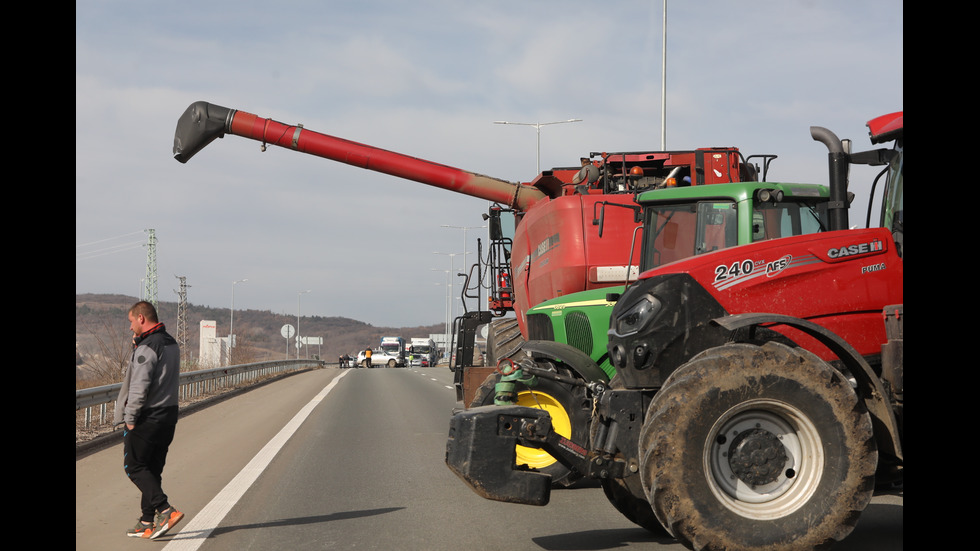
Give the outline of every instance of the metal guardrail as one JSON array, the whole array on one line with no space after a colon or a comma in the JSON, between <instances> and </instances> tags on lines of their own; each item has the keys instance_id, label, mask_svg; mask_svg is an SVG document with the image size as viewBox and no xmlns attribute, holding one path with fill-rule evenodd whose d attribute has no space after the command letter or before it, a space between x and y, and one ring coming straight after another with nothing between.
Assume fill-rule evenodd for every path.
<instances>
[{"instance_id":1,"label":"metal guardrail","mask_svg":"<svg viewBox=\"0 0 980 551\"><path fill-rule=\"evenodd\" d=\"M232 388L250 381L295 370L324 367L326 362L318 360L284 360L245 364L195 371L181 372L179 379L179 399L184 400L208 394L223 388ZM109 405L114 403L121 387L121 383L76 390L76 412L85 409L84 427L89 428L93 420L93 409L98 409L99 425L110 422L108 411Z\"/></svg>"}]
</instances>

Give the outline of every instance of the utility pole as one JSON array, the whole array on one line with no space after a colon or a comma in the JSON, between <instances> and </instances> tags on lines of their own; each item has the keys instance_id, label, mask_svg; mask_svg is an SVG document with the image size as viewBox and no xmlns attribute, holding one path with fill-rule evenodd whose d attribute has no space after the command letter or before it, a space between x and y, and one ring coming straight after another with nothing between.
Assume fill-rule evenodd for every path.
<instances>
[{"instance_id":1,"label":"utility pole","mask_svg":"<svg viewBox=\"0 0 980 551\"><path fill-rule=\"evenodd\" d=\"M149 302L156 308L158 307L157 273L156 250L156 238L154 229L147 229L148 235L147 252L146 276L144 281L145 287L145 300Z\"/></svg>"},{"instance_id":2,"label":"utility pole","mask_svg":"<svg viewBox=\"0 0 980 551\"><path fill-rule=\"evenodd\" d=\"M187 305L187 296L186 292L187 286L185 276L176 276L180 283L179 288L176 292L178 296L177 315L177 326L176 339L180 347L181 357L181 364L185 363L188 354L187 347L187 321L186 317Z\"/></svg>"}]
</instances>

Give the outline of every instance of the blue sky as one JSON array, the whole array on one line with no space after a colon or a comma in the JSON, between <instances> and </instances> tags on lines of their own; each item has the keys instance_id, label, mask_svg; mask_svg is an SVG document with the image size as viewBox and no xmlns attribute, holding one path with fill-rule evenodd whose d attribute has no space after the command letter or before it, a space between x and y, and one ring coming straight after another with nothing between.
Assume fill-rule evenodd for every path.
<instances>
[{"instance_id":1,"label":"blue sky","mask_svg":"<svg viewBox=\"0 0 980 551\"><path fill-rule=\"evenodd\" d=\"M576 0L461 2L430 0L144 2L97 0L76 3L76 292L139 294L146 267L145 229L156 233L159 300L176 301L177 276L186 276L190 303L230 308L234 280L234 308L355 318L381 327L443 323L446 317L446 270L462 271L463 231L450 227L480 227L487 202L277 148L261 153L257 142L233 136L216 141L183 166L171 157L176 120L190 103L200 100L511 181L531 181L536 169L536 135L533 127L494 125L493 121L545 122L578 118L583 122L541 127L541 167L572 166L591 151L661 149L662 0L589 2ZM776 153L770 180L827 183L826 149L809 137L810 125L823 126L869 150L865 121L903 108L903 3L890 0L764 0L740 2L671 0L667 6L666 147L738 146L745 154ZM868 185L876 170L852 170L852 224L863 225ZM468 263L472 263L482 230L466 230Z\"/></svg>"}]
</instances>

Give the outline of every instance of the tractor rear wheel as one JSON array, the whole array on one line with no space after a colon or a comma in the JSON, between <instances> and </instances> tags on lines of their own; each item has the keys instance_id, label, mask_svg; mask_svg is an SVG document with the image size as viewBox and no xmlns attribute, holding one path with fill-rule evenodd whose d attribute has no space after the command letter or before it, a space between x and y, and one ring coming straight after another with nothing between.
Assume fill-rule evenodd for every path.
<instances>
[{"instance_id":1,"label":"tractor rear wheel","mask_svg":"<svg viewBox=\"0 0 980 551\"><path fill-rule=\"evenodd\" d=\"M643 487L659 521L683 544L693 549L821 549L848 536L873 494L877 454L870 417L849 382L840 373L808 351L770 342L763 345L731 344L704 351L673 373L651 402L640 437L641 476Z\"/></svg>"}]
</instances>

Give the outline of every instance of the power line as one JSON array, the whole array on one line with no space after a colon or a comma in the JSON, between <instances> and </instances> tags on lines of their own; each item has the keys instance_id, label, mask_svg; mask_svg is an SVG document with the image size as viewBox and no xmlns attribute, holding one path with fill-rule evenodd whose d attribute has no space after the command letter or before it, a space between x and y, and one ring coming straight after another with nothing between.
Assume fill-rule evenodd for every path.
<instances>
[{"instance_id":1,"label":"power line","mask_svg":"<svg viewBox=\"0 0 980 551\"><path fill-rule=\"evenodd\" d=\"M147 241L131 241L120 243L110 245L96 249L87 249L88 247L113 241L139 234L145 233L145 230L120 235L97 240L86 243L76 245L76 260L86 260L133 249L145 246Z\"/></svg>"},{"instance_id":2,"label":"power line","mask_svg":"<svg viewBox=\"0 0 980 551\"><path fill-rule=\"evenodd\" d=\"M91 245L100 243L111 240L138 234L142 234L146 231L144 230L137 231L128 233L113 237L106 238L87 243L76 245L76 248L85 247Z\"/></svg>"},{"instance_id":3,"label":"power line","mask_svg":"<svg viewBox=\"0 0 980 551\"><path fill-rule=\"evenodd\" d=\"M85 260L138 248L142 248L146 244L145 241L140 241L136 242L131 242L80 253L76 253L76 260Z\"/></svg>"}]
</instances>

